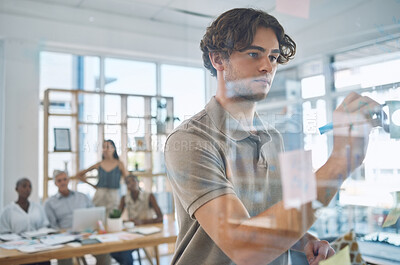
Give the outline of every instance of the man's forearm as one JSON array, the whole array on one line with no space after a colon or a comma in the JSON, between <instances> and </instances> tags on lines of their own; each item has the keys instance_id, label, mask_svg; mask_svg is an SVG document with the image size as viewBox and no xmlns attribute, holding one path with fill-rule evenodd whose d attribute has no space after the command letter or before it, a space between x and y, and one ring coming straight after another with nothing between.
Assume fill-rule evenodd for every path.
<instances>
[{"instance_id":1,"label":"man's forearm","mask_svg":"<svg viewBox=\"0 0 400 265\"><path fill-rule=\"evenodd\" d=\"M339 157L330 157L326 163L316 172L317 188L317 200L321 202L325 206L329 204L329 203L335 195L344 181L347 177L346 168L346 162L343 158Z\"/></svg>"}]
</instances>

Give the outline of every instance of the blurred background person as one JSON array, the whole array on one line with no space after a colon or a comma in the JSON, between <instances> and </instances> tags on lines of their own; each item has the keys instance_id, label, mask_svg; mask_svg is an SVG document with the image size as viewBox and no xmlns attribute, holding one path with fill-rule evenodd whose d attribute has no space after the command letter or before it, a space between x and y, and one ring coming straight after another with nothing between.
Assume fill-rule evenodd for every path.
<instances>
[{"instance_id":1,"label":"blurred background person","mask_svg":"<svg viewBox=\"0 0 400 265\"><path fill-rule=\"evenodd\" d=\"M18 194L18 198L16 202L13 202L6 206L2 213L0 217L0 233L14 233L19 234L24 232L37 230L41 228L49 226L49 222L44 211L43 207L39 204L28 200L31 193L32 187L30 180L26 178L22 178L17 181L15 190L16 190Z\"/></svg>"},{"instance_id":2,"label":"blurred background person","mask_svg":"<svg viewBox=\"0 0 400 265\"><path fill-rule=\"evenodd\" d=\"M46 217L43 207L39 204L28 200L32 189L32 185L30 180L26 178L22 178L17 181L16 186L16 190L18 194L18 198L16 202L11 203L7 206L5 208L1 214L0 219L0 233L14 233L19 234L25 232L37 230L44 227L48 227L49 223ZM50 265L50 261L45 261L47 262L33 263L30 265Z\"/></svg>"},{"instance_id":3,"label":"blurred background person","mask_svg":"<svg viewBox=\"0 0 400 265\"><path fill-rule=\"evenodd\" d=\"M94 206L105 206L107 216L114 209L118 209L120 183L121 177L124 177L128 175L128 173L123 163L119 159L114 142L111 140L104 140L103 145L102 160L89 168L81 171L77 174L77 178L95 188L96 192L93 199ZM92 183L88 182L85 175L96 168L98 172L98 181L97 185L93 185Z\"/></svg>"},{"instance_id":4,"label":"blurred background person","mask_svg":"<svg viewBox=\"0 0 400 265\"><path fill-rule=\"evenodd\" d=\"M161 223L163 220L163 216L160 208L156 200L154 195L151 193L142 191L139 187L139 182L138 178L134 175L128 175L125 179L128 191L126 195L121 198L119 209L120 209L122 213L124 209L127 209L128 219L138 225L140 224Z\"/></svg>"}]
</instances>

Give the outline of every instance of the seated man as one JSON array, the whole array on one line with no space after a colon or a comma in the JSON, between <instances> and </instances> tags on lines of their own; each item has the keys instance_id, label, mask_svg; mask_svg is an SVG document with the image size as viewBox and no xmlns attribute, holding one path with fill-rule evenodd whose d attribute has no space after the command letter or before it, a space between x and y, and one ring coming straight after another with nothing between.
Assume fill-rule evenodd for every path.
<instances>
[{"instance_id":1,"label":"seated man","mask_svg":"<svg viewBox=\"0 0 400 265\"><path fill-rule=\"evenodd\" d=\"M85 194L80 192L69 190L68 186L69 178L64 171L55 170L53 176L55 184L58 188L58 193L47 200L45 204L45 211L50 223L50 227L58 229L68 229L72 227L73 213L74 209L94 207L91 201ZM106 254L95 255L98 264L102 264L107 265L111 264L111 260L110 255ZM58 263L63 265L68 264L72 264L72 259L66 259L64 260L59 260ZM130 262L132 259L131 252L126 251L125 255L118 255L118 257L122 257L128 259L130 255ZM127 264L119 258L116 260L122 264ZM115 258L114 253L110 254Z\"/></svg>"}]
</instances>

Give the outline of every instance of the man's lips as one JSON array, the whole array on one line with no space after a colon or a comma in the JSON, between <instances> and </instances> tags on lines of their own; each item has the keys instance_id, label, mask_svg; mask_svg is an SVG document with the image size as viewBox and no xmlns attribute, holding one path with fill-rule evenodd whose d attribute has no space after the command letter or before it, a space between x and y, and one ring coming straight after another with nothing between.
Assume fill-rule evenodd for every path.
<instances>
[{"instance_id":1,"label":"man's lips","mask_svg":"<svg viewBox=\"0 0 400 265\"><path fill-rule=\"evenodd\" d=\"M265 85L270 85L271 83L269 79L265 78L258 78L260 79L256 79L253 81L264 84Z\"/></svg>"}]
</instances>

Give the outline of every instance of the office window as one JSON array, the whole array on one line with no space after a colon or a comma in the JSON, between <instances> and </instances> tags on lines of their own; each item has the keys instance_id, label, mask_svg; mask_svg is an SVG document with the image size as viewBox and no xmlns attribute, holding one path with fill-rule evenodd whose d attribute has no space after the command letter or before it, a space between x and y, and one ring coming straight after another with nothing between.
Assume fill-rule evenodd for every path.
<instances>
[{"instance_id":1,"label":"office window","mask_svg":"<svg viewBox=\"0 0 400 265\"><path fill-rule=\"evenodd\" d=\"M156 95L156 63L142 62L129 60L110 58L105 58L105 92L148 95Z\"/></svg>"},{"instance_id":2,"label":"office window","mask_svg":"<svg viewBox=\"0 0 400 265\"><path fill-rule=\"evenodd\" d=\"M52 88L71 89L77 84L74 84L74 68L73 70L74 55L70 54L63 53L49 52L40 52L40 98L43 99L45 89Z\"/></svg>"},{"instance_id":3,"label":"office window","mask_svg":"<svg viewBox=\"0 0 400 265\"><path fill-rule=\"evenodd\" d=\"M164 96L169 96L174 97L174 115L179 118L180 121L176 121L175 124L176 125L195 114L204 108L205 104L205 71L201 68L170 65L161 65L161 94Z\"/></svg>"}]
</instances>

